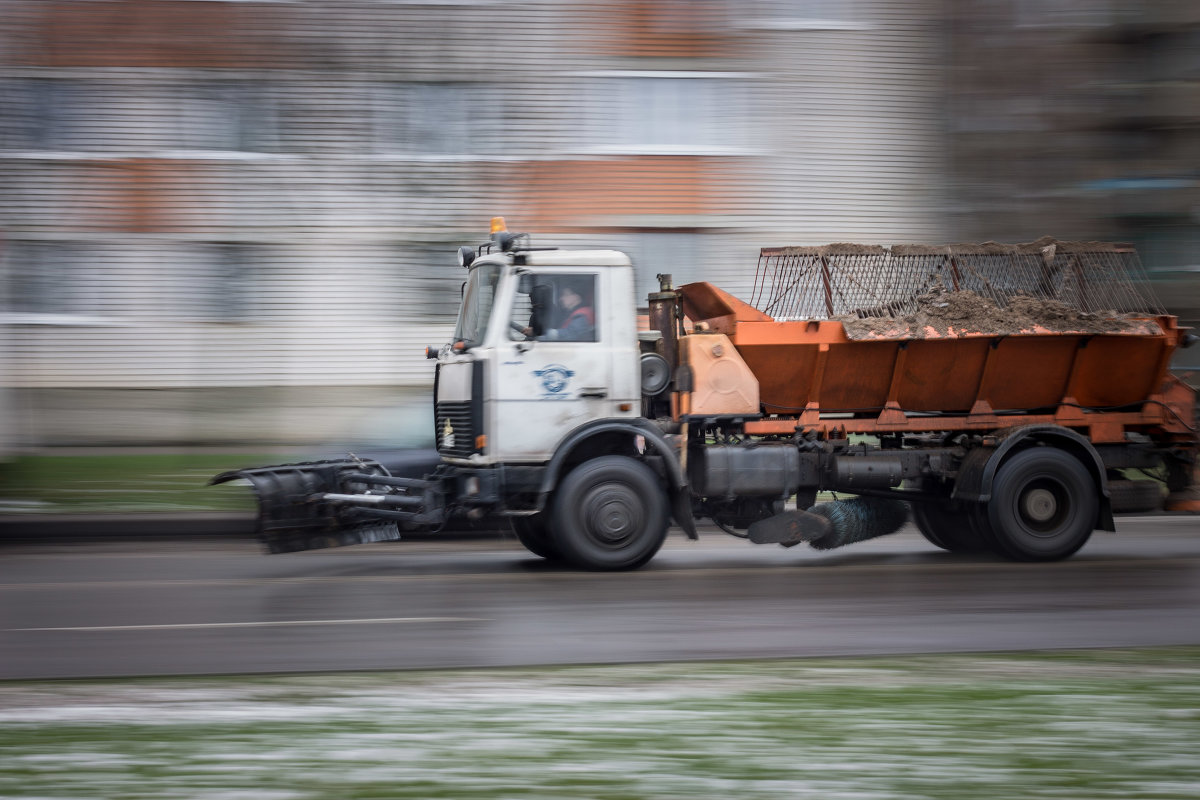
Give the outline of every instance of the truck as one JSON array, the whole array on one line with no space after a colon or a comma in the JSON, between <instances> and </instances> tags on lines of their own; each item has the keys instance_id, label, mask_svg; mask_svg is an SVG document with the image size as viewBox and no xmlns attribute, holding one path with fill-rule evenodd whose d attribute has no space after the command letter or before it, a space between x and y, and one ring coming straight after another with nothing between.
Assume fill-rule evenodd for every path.
<instances>
[{"instance_id":1,"label":"truck","mask_svg":"<svg viewBox=\"0 0 1200 800\"><path fill-rule=\"evenodd\" d=\"M675 287L667 272L639 307L634 266L624 252L539 246L496 219L486 240L458 251L466 275L453 340L425 350L432 362L435 452L392 460L355 456L225 472L211 482L248 481L258 497L258 533L269 553L398 539L412 531L437 531L454 519L501 523L534 555L590 570L630 570L644 565L660 550L672 522L693 540L700 520L752 543L830 549L892 533L910 518L932 546L953 552L983 552L1022 562L1064 559L1079 550L1096 530L1115 531L1114 512L1162 508L1164 495L1187 505L1197 457L1196 391L1168 370L1173 352L1197 339L1156 303L1132 246L1047 240L1021 245L763 247L749 302L705 281Z\"/></svg>"}]
</instances>

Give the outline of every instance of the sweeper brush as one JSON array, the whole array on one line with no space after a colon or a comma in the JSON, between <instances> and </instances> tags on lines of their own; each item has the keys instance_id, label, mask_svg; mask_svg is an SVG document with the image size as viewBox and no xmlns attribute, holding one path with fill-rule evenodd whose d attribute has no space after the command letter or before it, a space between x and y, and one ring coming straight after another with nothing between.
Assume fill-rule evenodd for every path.
<instances>
[{"instance_id":1,"label":"sweeper brush","mask_svg":"<svg viewBox=\"0 0 1200 800\"><path fill-rule=\"evenodd\" d=\"M903 501L868 497L857 497L852 499L819 504L809 509L809 513L826 518L830 523L830 532L808 543L816 550L828 550L894 533L904 525L908 518L908 506Z\"/></svg>"}]
</instances>

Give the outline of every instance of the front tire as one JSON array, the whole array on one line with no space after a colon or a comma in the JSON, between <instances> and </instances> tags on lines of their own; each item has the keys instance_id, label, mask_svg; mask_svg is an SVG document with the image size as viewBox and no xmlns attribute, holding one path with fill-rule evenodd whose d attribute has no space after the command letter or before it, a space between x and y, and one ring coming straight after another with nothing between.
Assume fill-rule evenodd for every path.
<instances>
[{"instance_id":1,"label":"front tire","mask_svg":"<svg viewBox=\"0 0 1200 800\"><path fill-rule=\"evenodd\" d=\"M657 475L643 463L624 456L602 456L579 465L563 479L553 501L551 518L553 543L564 559L575 566L591 570L629 570L638 568L650 560L662 546L668 529L667 503Z\"/></svg>"},{"instance_id":2,"label":"front tire","mask_svg":"<svg viewBox=\"0 0 1200 800\"><path fill-rule=\"evenodd\" d=\"M545 514L538 514L530 516L511 517L512 528L520 543L532 554L548 560L559 560L561 556L546 526Z\"/></svg>"},{"instance_id":3,"label":"front tire","mask_svg":"<svg viewBox=\"0 0 1200 800\"><path fill-rule=\"evenodd\" d=\"M940 548L953 553L975 553L988 550L988 546L969 510L965 508L956 508L949 503L927 502L922 503L912 502L911 507L913 520L921 533L929 542Z\"/></svg>"},{"instance_id":4,"label":"front tire","mask_svg":"<svg viewBox=\"0 0 1200 800\"><path fill-rule=\"evenodd\" d=\"M1064 559L1078 551L1090 537L1095 527L1099 511L1099 493L1092 475L1080 461L1065 451L1049 447L1034 447L1017 453L1000 466L993 484L991 499L982 515L991 535L992 544L999 555L1018 561L1048 561Z\"/></svg>"}]
</instances>

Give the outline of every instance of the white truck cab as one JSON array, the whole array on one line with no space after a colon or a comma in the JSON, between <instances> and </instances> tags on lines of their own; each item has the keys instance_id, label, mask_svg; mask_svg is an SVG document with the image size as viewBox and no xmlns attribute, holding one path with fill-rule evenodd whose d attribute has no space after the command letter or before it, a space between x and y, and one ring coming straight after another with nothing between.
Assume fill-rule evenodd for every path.
<instances>
[{"instance_id":1,"label":"white truck cab","mask_svg":"<svg viewBox=\"0 0 1200 800\"><path fill-rule=\"evenodd\" d=\"M596 420L640 417L641 385L632 264L626 254L609 250L514 250L464 258L469 271L453 342L439 349L435 384L436 447L447 462L476 465L547 463L572 432Z\"/></svg>"}]
</instances>

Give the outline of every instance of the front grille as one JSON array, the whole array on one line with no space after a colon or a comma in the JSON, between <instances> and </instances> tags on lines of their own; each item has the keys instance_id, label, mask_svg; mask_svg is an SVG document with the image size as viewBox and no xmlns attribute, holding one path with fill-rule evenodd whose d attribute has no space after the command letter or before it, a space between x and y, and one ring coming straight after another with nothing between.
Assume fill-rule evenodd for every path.
<instances>
[{"instance_id":1,"label":"front grille","mask_svg":"<svg viewBox=\"0 0 1200 800\"><path fill-rule=\"evenodd\" d=\"M437 449L441 455L455 457L468 457L476 452L475 441L478 432L473 429L473 417L471 402L437 402L435 416L436 421L435 438Z\"/></svg>"}]
</instances>

